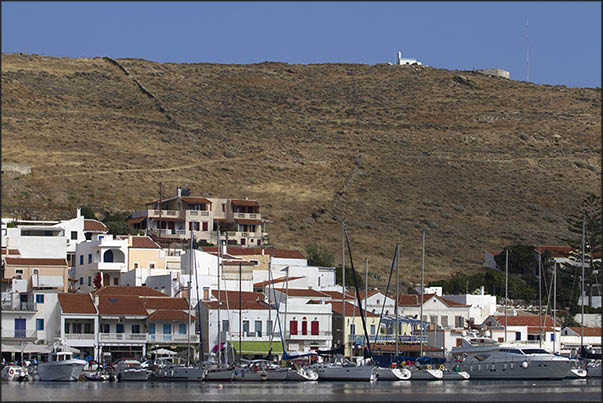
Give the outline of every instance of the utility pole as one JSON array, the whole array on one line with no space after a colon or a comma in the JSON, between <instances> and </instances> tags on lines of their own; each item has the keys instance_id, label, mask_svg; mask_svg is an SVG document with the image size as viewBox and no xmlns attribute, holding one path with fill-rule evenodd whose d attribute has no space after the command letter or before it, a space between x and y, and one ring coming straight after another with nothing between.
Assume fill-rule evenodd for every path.
<instances>
[{"instance_id":1,"label":"utility pole","mask_svg":"<svg viewBox=\"0 0 603 403\"><path fill-rule=\"evenodd\" d=\"M556 274L557 264L555 261L554 265L553 280L553 353L555 353L556 349L557 340L556 329Z\"/></svg>"},{"instance_id":2,"label":"utility pole","mask_svg":"<svg viewBox=\"0 0 603 403\"><path fill-rule=\"evenodd\" d=\"M240 262L239 265L239 365L241 364L242 346L241 328L242 324L242 294L241 296L242 288L242 266Z\"/></svg>"},{"instance_id":3,"label":"utility pole","mask_svg":"<svg viewBox=\"0 0 603 403\"><path fill-rule=\"evenodd\" d=\"M528 32L528 21L526 18L526 80L528 83L529 79L529 51Z\"/></svg>"},{"instance_id":4,"label":"utility pole","mask_svg":"<svg viewBox=\"0 0 603 403\"><path fill-rule=\"evenodd\" d=\"M367 312L368 294L368 257L365 257L365 291L364 306L365 316ZM366 350L366 342L362 342L365 347Z\"/></svg>"},{"instance_id":5,"label":"utility pole","mask_svg":"<svg viewBox=\"0 0 603 403\"><path fill-rule=\"evenodd\" d=\"M218 242L217 245L217 279L218 285L217 283L218 293L218 311L217 316L218 320L218 324L217 328L218 332L218 364L221 365L221 329L220 308L221 304L220 285L220 269L221 247L220 226L218 226L217 235Z\"/></svg>"}]
</instances>

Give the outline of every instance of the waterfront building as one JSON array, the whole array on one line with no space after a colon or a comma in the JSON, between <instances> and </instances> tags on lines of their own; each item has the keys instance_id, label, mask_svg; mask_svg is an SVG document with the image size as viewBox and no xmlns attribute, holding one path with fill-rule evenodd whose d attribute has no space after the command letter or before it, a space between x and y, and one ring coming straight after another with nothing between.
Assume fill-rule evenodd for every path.
<instances>
[{"instance_id":1,"label":"waterfront building","mask_svg":"<svg viewBox=\"0 0 603 403\"><path fill-rule=\"evenodd\" d=\"M560 351L561 347L559 337L561 329L558 323L553 329L553 319L547 315L542 315L540 322L538 315L524 313L520 315L514 315L508 313L506 317L506 342L536 346L541 346L548 351ZM490 315L483 323L491 333L492 338L501 342L505 341L505 315ZM540 332L542 332L542 344L540 341ZM557 340L555 340L554 331L557 335ZM555 343L555 348L552 347Z\"/></svg>"},{"instance_id":2,"label":"waterfront building","mask_svg":"<svg viewBox=\"0 0 603 403\"><path fill-rule=\"evenodd\" d=\"M560 334L561 352L571 356L576 356L580 349L581 345L583 345L589 350L596 350L601 351L601 337L602 331L601 327L584 327L583 333L581 327L566 327L561 330Z\"/></svg>"}]
</instances>

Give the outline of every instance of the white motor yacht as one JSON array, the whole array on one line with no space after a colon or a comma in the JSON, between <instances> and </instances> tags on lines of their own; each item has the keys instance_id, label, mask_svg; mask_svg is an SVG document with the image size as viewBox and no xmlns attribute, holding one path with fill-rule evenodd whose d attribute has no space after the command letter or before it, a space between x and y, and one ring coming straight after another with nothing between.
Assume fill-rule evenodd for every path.
<instances>
[{"instance_id":1,"label":"white motor yacht","mask_svg":"<svg viewBox=\"0 0 603 403\"><path fill-rule=\"evenodd\" d=\"M85 360L73 358L73 352L59 352L52 352L49 356L49 362L42 362L38 364L38 373L40 381L78 381L84 367L88 364Z\"/></svg>"},{"instance_id":2,"label":"white motor yacht","mask_svg":"<svg viewBox=\"0 0 603 403\"><path fill-rule=\"evenodd\" d=\"M573 367L572 362L569 358L552 354L543 349L520 344L500 343L492 339L488 335L480 336L474 333L472 335L461 337L462 346L452 348L452 354L457 360L461 371L468 372L472 379L564 379Z\"/></svg>"},{"instance_id":3,"label":"white motor yacht","mask_svg":"<svg viewBox=\"0 0 603 403\"><path fill-rule=\"evenodd\" d=\"M148 381L153 371L143 368L142 367L140 361L132 359L119 359L115 365L115 374L118 381Z\"/></svg>"}]
</instances>

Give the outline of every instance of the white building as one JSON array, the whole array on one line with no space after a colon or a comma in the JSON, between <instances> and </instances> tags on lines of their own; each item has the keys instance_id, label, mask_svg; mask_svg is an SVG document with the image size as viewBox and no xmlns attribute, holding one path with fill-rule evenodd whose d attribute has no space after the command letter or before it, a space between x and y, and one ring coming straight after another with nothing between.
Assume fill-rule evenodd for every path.
<instances>
[{"instance_id":1,"label":"white building","mask_svg":"<svg viewBox=\"0 0 603 403\"><path fill-rule=\"evenodd\" d=\"M482 286L479 295L472 294L456 295L449 295L445 296L446 299L466 305L470 305L470 318L473 318L475 324L481 324L488 316L496 314L496 296L488 295L484 293L484 289Z\"/></svg>"},{"instance_id":2,"label":"white building","mask_svg":"<svg viewBox=\"0 0 603 403\"><path fill-rule=\"evenodd\" d=\"M402 54L399 50L397 53L396 63L394 64L399 65L421 65L423 64L415 59L403 58L402 59Z\"/></svg>"},{"instance_id":3,"label":"white building","mask_svg":"<svg viewBox=\"0 0 603 403\"><path fill-rule=\"evenodd\" d=\"M538 315L529 315L525 314L521 315L513 315L507 314L506 321L506 340L505 337L505 315L490 315L483 323L491 333L492 338L501 342L505 341L518 344L524 344L534 346L541 346L548 351L560 351L561 346L559 338L561 329L559 325L553 328L553 321L551 317L547 315L541 317L540 324ZM539 324L542 328L542 344L540 341L540 329ZM554 331L557 335L557 340L555 340Z\"/></svg>"},{"instance_id":4,"label":"white building","mask_svg":"<svg viewBox=\"0 0 603 403\"><path fill-rule=\"evenodd\" d=\"M561 330L561 335L560 339L562 348L561 352L572 356L576 356L580 349L581 345L582 345L589 349L601 350L601 334L602 332L601 327L584 327L584 330L580 327L566 327Z\"/></svg>"},{"instance_id":5,"label":"white building","mask_svg":"<svg viewBox=\"0 0 603 403\"><path fill-rule=\"evenodd\" d=\"M94 288L94 279L99 272L102 286L114 285L118 285L121 274L128 271L128 239L122 239L107 233L102 235L95 235L92 240L77 244L76 250L75 263L72 269L72 277L78 280L77 286L79 292L91 292Z\"/></svg>"},{"instance_id":6,"label":"white building","mask_svg":"<svg viewBox=\"0 0 603 403\"><path fill-rule=\"evenodd\" d=\"M441 297L434 294L427 294L423 296L423 315L422 320L436 327L447 329L452 329L463 328L466 322L470 317L470 310L471 306L463 303L456 302L445 297ZM421 311L421 295L415 294L402 294L399 299L399 314L418 319Z\"/></svg>"}]
</instances>

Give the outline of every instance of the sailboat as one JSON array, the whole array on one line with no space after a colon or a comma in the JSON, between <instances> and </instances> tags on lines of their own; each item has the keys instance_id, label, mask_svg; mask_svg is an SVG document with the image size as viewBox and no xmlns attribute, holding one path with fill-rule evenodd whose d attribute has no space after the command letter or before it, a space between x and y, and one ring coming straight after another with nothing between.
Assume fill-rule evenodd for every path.
<instances>
[{"instance_id":1,"label":"sailboat","mask_svg":"<svg viewBox=\"0 0 603 403\"><path fill-rule=\"evenodd\" d=\"M424 367L416 366L411 369L411 380L440 380L444 377L443 370L431 368L431 364ZM423 342L424 332L423 315L424 293L424 271L425 249L425 231L422 232L422 249L421 272L421 303L419 320L421 321L421 330L420 353L419 359L415 361L415 364L420 364L420 360L423 356Z\"/></svg>"},{"instance_id":2,"label":"sailboat","mask_svg":"<svg viewBox=\"0 0 603 403\"><path fill-rule=\"evenodd\" d=\"M365 337L367 350L365 350L366 356L364 361L359 365L355 365L348 360L342 355L335 355L333 363L315 364L309 367L316 370L320 381L377 381L376 368L370 362L371 350L364 316L357 282L349 243L349 239L345 230L344 224L342 221L342 237L345 237L346 242L355 285L356 294ZM342 261L342 277L345 278L345 266ZM345 309L343 316L344 322L344 342L345 340ZM345 307L345 297L342 305ZM345 289L343 295L345 296Z\"/></svg>"},{"instance_id":3,"label":"sailboat","mask_svg":"<svg viewBox=\"0 0 603 403\"><path fill-rule=\"evenodd\" d=\"M191 322L191 309L192 291L191 282L193 274L193 268L194 266L195 280L197 291L197 303L199 303L198 294L198 278L196 274L196 266L194 258L193 240L193 236L191 232L190 257L190 269L188 285L188 320L187 333L188 337L187 344L187 361L186 365L171 364L161 368L159 368L153 377L154 380L169 381L204 381L207 370L199 366L192 365L191 360L190 348ZM196 320L200 321L199 316Z\"/></svg>"},{"instance_id":4,"label":"sailboat","mask_svg":"<svg viewBox=\"0 0 603 403\"><path fill-rule=\"evenodd\" d=\"M226 354L225 359L226 363L222 363L221 356L222 345L221 334L221 323L220 316L221 296L220 291L221 275L220 271L221 253L221 242L220 229L218 225L217 234L217 276L218 298L218 316L217 320L218 330L218 342L216 346L218 357L218 362L206 362L205 367L207 371L205 378L206 381L233 381L239 374L239 370L234 367L234 365L228 365L228 358Z\"/></svg>"}]
</instances>

